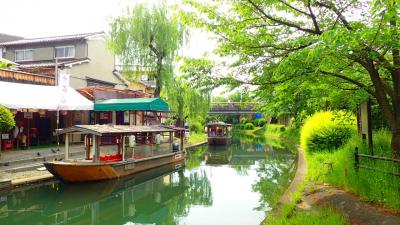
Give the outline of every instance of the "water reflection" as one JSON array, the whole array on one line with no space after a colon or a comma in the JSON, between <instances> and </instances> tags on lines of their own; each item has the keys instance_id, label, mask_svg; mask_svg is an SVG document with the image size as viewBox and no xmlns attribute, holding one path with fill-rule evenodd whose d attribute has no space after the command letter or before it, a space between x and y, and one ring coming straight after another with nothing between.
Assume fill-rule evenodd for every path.
<instances>
[{"instance_id":1,"label":"water reflection","mask_svg":"<svg viewBox=\"0 0 400 225\"><path fill-rule=\"evenodd\" d=\"M266 212L277 200L290 180L293 168L294 156L290 151L268 144L264 138L255 139L234 137L230 146L202 146L191 150L185 168L176 169L175 165L165 166L156 170L149 171L136 176L113 181L70 185L55 182L34 186L28 186L5 193L0 194L0 224L32 224L36 225L55 224L93 224L98 225L151 224L259 224L264 217Z\"/></svg>"}]
</instances>

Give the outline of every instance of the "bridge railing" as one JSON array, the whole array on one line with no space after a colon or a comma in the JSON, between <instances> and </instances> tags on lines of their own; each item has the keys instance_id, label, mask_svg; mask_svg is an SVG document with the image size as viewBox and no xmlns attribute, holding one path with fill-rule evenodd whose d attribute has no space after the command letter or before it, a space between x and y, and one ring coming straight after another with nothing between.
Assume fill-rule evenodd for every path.
<instances>
[{"instance_id":1,"label":"bridge railing","mask_svg":"<svg viewBox=\"0 0 400 225\"><path fill-rule=\"evenodd\" d=\"M211 103L210 111L253 111L253 110L258 103L252 102L241 102L243 103L237 102L213 102L215 103Z\"/></svg>"}]
</instances>

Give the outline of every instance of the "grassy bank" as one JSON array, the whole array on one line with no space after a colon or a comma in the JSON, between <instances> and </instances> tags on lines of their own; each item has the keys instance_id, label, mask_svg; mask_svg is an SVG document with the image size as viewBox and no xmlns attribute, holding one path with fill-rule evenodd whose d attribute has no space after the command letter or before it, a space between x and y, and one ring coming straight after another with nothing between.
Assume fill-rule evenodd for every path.
<instances>
[{"instance_id":1,"label":"grassy bank","mask_svg":"<svg viewBox=\"0 0 400 225\"><path fill-rule=\"evenodd\" d=\"M362 141L358 134L354 134L348 142L337 150L330 152L318 152L311 154L306 154L306 158L309 170L308 175L309 180L316 183L328 183L335 186L338 186L357 195L363 200L379 203L396 211L400 211L400 177L393 176L379 171L361 168L357 172L354 166L354 150L357 146L361 153L369 153L368 149ZM378 131L373 134L374 151L375 155L391 157L390 150L390 133L387 131ZM365 159L361 159L361 164L367 166L384 171L399 173L400 168L388 162ZM331 172L322 162L333 162L333 169Z\"/></svg>"},{"instance_id":2,"label":"grassy bank","mask_svg":"<svg viewBox=\"0 0 400 225\"><path fill-rule=\"evenodd\" d=\"M280 206L279 209L279 213L270 213L267 217L264 223L266 225L284 225L288 224L307 225L318 225L322 224L331 225L344 225L348 224L341 214L335 212L331 209L323 207L310 209L311 210L297 210L296 206L301 200L307 180L302 183L293 195L291 202ZM272 140L278 142L283 142L293 146L299 144L299 129L290 127L286 127L283 125L276 125L268 124L263 129L258 132L258 134L264 135L266 139Z\"/></svg>"},{"instance_id":3,"label":"grassy bank","mask_svg":"<svg viewBox=\"0 0 400 225\"><path fill-rule=\"evenodd\" d=\"M192 145L197 144L203 142L207 140L207 134L205 133L199 133L191 132L189 138L189 139L186 144L188 147L188 145Z\"/></svg>"}]
</instances>

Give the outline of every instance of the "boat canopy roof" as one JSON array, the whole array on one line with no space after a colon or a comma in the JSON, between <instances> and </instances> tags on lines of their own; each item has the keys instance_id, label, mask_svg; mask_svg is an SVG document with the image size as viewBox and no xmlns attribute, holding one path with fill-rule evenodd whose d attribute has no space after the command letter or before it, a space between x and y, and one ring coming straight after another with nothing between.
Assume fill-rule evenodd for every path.
<instances>
[{"instance_id":1,"label":"boat canopy roof","mask_svg":"<svg viewBox=\"0 0 400 225\"><path fill-rule=\"evenodd\" d=\"M216 127L231 126L233 125L231 124L230 124L222 122L215 122L213 123L208 123L207 126L210 127L215 126Z\"/></svg>"},{"instance_id":2,"label":"boat canopy roof","mask_svg":"<svg viewBox=\"0 0 400 225\"><path fill-rule=\"evenodd\" d=\"M163 100L159 98L120 98L122 99L117 99L99 100L95 102L94 107L94 111L125 111L129 110L134 111L148 111L169 112L169 105Z\"/></svg>"},{"instance_id":3,"label":"boat canopy roof","mask_svg":"<svg viewBox=\"0 0 400 225\"><path fill-rule=\"evenodd\" d=\"M104 134L123 134L142 133L153 132L151 133L166 132L173 132L177 129L162 127L164 126L140 126L118 125L75 125L75 126L68 128L60 129L56 130L56 134L76 133L89 134L93 134L98 136L102 136Z\"/></svg>"}]
</instances>

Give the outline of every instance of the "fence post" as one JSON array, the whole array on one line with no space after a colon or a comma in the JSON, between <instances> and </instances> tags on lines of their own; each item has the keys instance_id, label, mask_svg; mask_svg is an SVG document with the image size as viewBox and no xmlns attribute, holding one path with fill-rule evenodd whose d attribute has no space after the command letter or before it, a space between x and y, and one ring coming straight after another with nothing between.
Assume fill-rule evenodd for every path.
<instances>
[{"instance_id":1,"label":"fence post","mask_svg":"<svg viewBox=\"0 0 400 225\"><path fill-rule=\"evenodd\" d=\"M358 147L355 147L354 160L355 160L354 164L356 172L358 172L359 166L359 158L358 151Z\"/></svg>"}]
</instances>

